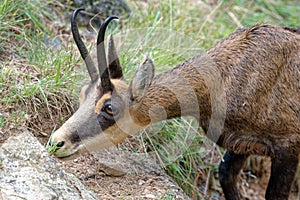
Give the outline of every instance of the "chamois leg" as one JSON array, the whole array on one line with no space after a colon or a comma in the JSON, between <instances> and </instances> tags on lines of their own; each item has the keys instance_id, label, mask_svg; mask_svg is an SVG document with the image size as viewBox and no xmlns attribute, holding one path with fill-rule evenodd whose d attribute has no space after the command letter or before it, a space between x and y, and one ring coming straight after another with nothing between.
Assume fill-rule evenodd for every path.
<instances>
[{"instance_id":1,"label":"chamois leg","mask_svg":"<svg viewBox=\"0 0 300 200\"><path fill-rule=\"evenodd\" d=\"M298 164L298 156L299 155L288 152L280 152L280 153L273 157L272 160L271 170L271 174L265 196L267 200L288 200L289 195L292 184L297 170Z\"/></svg>"},{"instance_id":2,"label":"chamois leg","mask_svg":"<svg viewBox=\"0 0 300 200\"><path fill-rule=\"evenodd\" d=\"M236 183L238 175L244 163L248 156L247 155L237 154L231 151L227 151L224 157L224 161L221 162L219 166L219 180L225 196L226 200L240 200L241 198L240 194L237 187Z\"/></svg>"}]
</instances>

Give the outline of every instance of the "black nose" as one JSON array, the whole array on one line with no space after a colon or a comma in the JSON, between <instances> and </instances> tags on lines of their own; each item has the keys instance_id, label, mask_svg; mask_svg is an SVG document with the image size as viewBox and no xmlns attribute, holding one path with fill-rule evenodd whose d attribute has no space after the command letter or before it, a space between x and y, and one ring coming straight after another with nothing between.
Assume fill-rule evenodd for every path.
<instances>
[{"instance_id":1,"label":"black nose","mask_svg":"<svg viewBox=\"0 0 300 200\"><path fill-rule=\"evenodd\" d=\"M65 142L63 141L59 142L55 145L60 148L64 146Z\"/></svg>"}]
</instances>

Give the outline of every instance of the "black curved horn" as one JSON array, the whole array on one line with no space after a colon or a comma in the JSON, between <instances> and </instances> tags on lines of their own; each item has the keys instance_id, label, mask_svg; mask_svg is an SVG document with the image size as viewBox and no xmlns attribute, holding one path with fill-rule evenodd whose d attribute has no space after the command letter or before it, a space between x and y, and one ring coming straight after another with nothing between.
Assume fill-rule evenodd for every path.
<instances>
[{"instance_id":1,"label":"black curved horn","mask_svg":"<svg viewBox=\"0 0 300 200\"><path fill-rule=\"evenodd\" d=\"M113 85L110 80L109 73L107 65L106 56L104 46L104 42L105 32L108 25L113 19L118 19L118 17L116 16L109 16L103 23L100 28L98 35L97 42L97 50L98 68L101 79L101 85L104 91L104 93L113 90Z\"/></svg>"},{"instance_id":2,"label":"black curved horn","mask_svg":"<svg viewBox=\"0 0 300 200\"><path fill-rule=\"evenodd\" d=\"M96 67L88 51L81 38L79 33L78 28L76 21L76 17L79 12L86 9L82 8L78 8L73 12L71 20L71 28L73 37L76 44L80 52L81 56L85 62L86 65L92 82L96 81L98 77L98 75Z\"/></svg>"}]
</instances>

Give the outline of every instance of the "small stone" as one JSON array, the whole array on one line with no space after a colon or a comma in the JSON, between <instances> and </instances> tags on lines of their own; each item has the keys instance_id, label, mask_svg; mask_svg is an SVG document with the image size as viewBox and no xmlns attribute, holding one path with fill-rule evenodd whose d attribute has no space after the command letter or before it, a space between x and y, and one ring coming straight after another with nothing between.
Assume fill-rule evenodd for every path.
<instances>
[{"instance_id":1,"label":"small stone","mask_svg":"<svg viewBox=\"0 0 300 200\"><path fill-rule=\"evenodd\" d=\"M145 196L146 198L155 199L157 197L155 195L151 194L146 194Z\"/></svg>"},{"instance_id":2,"label":"small stone","mask_svg":"<svg viewBox=\"0 0 300 200\"><path fill-rule=\"evenodd\" d=\"M140 185L140 186L144 184L146 182L142 180L139 180L138 185Z\"/></svg>"}]
</instances>

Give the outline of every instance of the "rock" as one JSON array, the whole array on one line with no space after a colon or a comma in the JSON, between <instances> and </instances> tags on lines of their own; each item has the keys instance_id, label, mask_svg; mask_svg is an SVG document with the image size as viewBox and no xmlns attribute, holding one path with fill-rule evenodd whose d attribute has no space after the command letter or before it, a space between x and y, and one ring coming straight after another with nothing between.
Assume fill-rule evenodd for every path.
<instances>
[{"instance_id":1,"label":"rock","mask_svg":"<svg viewBox=\"0 0 300 200\"><path fill-rule=\"evenodd\" d=\"M91 26L98 29L103 22L105 18L109 16L114 15L118 16L121 20L129 17L131 13L131 9L130 8L125 0L74 0L73 3L74 1L73 7L80 8L85 8L86 13L82 12L78 15L77 20L79 26L87 26L90 30L94 30L90 28L90 24Z\"/></svg>"},{"instance_id":2,"label":"rock","mask_svg":"<svg viewBox=\"0 0 300 200\"><path fill-rule=\"evenodd\" d=\"M139 173L158 174L157 175L165 174L161 167L159 165L154 159L154 157L147 153L136 153L123 150L122 149L115 146L96 152L92 152L93 156L97 158L99 162L106 166L104 172L108 171L108 169L113 169L121 171L123 171L124 175L126 173L132 174Z\"/></svg>"},{"instance_id":3,"label":"rock","mask_svg":"<svg viewBox=\"0 0 300 200\"><path fill-rule=\"evenodd\" d=\"M156 199L156 196L152 194L146 194L145 197L149 199Z\"/></svg>"},{"instance_id":4,"label":"rock","mask_svg":"<svg viewBox=\"0 0 300 200\"><path fill-rule=\"evenodd\" d=\"M118 147L114 146L104 150L91 153L98 161L98 163L101 163L103 171L107 174L112 175L107 173L107 169L119 171L124 173L125 177L115 177L116 182L122 185L126 184L132 186L127 188L124 185L123 189L125 188L133 193L133 194L129 196L133 199L167 199L186 200L190 199L176 183L164 172L160 166L158 161L155 160L155 155L151 155L151 153L138 153L130 152ZM108 184L105 179L101 179L101 184ZM123 194L118 196L118 197L126 199L124 192ZM115 188L117 184L111 186L111 188ZM135 177L132 180L131 177ZM125 178L126 182L123 182Z\"/></svg>"},{"instance_id":5,"label":"rock","mask_svg":"<svg viewBox=\"0 0 300 200\"><path fill-rule=\"evenodd\" d=\"M73 175L65 173L58 168L55 163L55 160L49 156L45 149L30 132L27 131L15 137L10 137L0 148L0 198L7 200L14 199L12 200L25 199L34 199L36 200L41 199L45 200L50 199L52 200L57 199L61 200L66 199L87 199L89 200L98 199L94 193L85 189L82 183Z\"/></svg>"}]
</instances>

